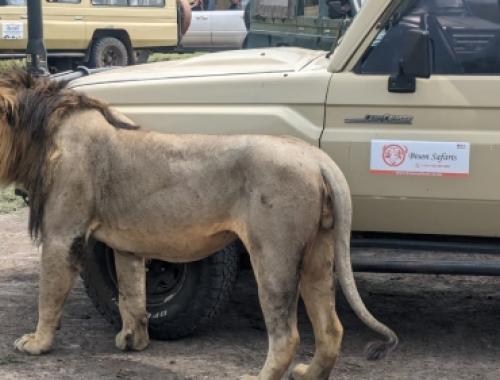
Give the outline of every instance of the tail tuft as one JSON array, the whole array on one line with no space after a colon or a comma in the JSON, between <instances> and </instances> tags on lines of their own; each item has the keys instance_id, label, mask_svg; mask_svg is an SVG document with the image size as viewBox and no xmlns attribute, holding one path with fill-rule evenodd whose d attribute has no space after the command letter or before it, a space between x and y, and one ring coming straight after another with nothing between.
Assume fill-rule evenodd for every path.
<instances>
[{"instance_id":1,"label":"tail tuft","mask_svg":"<svg viewBox=\"0 0 500 380\"><path fill-rule=\"evenodd\" d=\"M365 351L367 360L374 361L378 360L383 359L386 355L394 350L398 344L398 340L383 341L379 341L381 340L371 342L366 346Z\"/></svg>"}]
</instances>

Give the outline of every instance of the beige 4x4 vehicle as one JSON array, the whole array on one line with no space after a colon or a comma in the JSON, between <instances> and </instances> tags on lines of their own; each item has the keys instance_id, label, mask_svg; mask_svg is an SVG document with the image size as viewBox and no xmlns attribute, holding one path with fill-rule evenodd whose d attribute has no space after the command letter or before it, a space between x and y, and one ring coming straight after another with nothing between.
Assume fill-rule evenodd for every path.
<instances>
[{"instance_id":1,"label":"beige 4x4 vehicle","mask_svg":"<svg viewBox=\"0 0 500 380\"><path fill-rule=\"evenodd\" d=\"M494 247L498 252L500 231L500 13L498 0L370 0L365 3L332 54L297 48L273 48L216 53L181 61L142 65L108 71L72 81L73 88L109 102L147 129L172 133L245 134L250 133L292 135L319 146L339 164L350 184L354 202L354 236L383 237L384 245L391 241L416 243L467 245L478 244L483 248ZM175 265L157 261L148 263L148 304L152 336L163 338L179 337L210 320L228 296L239 264L233 251L242 248L236 244L201 262ZM109 319L117 322L116 289L112 250L97 242L89 254L84 278L91 297ZM499 263L486 263L478 260L452 261L395 261L376 256L365 259L353 256L353 264L358 268L382 270L466 273L500 273Z\"/></svg>"},{"instance_id":2,"label":"beige 4x4 vehicle","mask_svg":"<svg viewBox=\"0 0 500 380\"><path fill-rule=\"evenodd\" d=\"M179 16L176 1L156 0L42 0L44 19L44 28L45 40L50 65L60 69L68 69L82 63L88 63L91 67L114 66L124 66L128 64L147 60L149 52L176 48L182 34L186 31L188 24L180 27L178 23ZM0 58L24 57L27 44L27 15L26 0L0 0ZM178 3L183 5L183 11L189 13L183 20L190 17L190 9L186 0Z\"/></svg>"}]
</instances>

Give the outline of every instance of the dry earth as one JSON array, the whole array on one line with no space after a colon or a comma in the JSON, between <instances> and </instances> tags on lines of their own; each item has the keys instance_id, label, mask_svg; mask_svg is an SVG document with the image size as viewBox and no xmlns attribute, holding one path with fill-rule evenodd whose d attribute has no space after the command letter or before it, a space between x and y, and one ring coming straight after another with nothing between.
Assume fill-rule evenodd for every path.
<instances>
[{"instance_id":1,"label":"dry earth","mask_svg":"<svg viewBox=\"0 0 500 380\"><path fill-rule=\"evenodd\" d=\"M12 343L18 336L34 329L36 318L37 286L39 252L31 244L26 233L26 210L0 215L0 379L164 379L236 379L243 373L258 371L265 356L267 342L251 272L246 271L241 274L233 299L227 310L210 329L184 340L169 342L154 341L148 350L141 353L121 353L114 348L114 331L96 311L88 299L80 282L71 294L66 305L62 328L58 333L53 353L40 357L30 357L13 352ZM362 295L372 312L398 332L402 342L397 352L381 362L367 362L363 356L363 346L375 336L356 319L344 301L340 300L339 311L346 330L342 353L332 379L468 379L500 379L500 280L495 278L410 275L356 275ZM301 308L300 327L302 342L297 359L310 360L313 347L313 339L310 326Z\"/></svg>"}]
</instances>

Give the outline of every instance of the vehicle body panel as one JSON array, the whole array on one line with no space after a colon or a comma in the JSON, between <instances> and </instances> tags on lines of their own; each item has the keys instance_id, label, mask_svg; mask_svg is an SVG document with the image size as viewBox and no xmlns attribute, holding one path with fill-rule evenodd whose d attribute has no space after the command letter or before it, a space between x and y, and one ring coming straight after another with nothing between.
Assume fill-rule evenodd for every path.
<instances>
[{"instance_id":1,"label":"vehicle body panel","mask_svg":"<svg viewBox=\"0 0 500 380\"><path fill-rule=\"evenodd\" d=\"M146 128L164 132L189 133L245 133L290 134L320 145L341 167L349 181L354 201L354 230L365 231L500 237L500 223L498 217L500 210L500 172L495 168L500 159L500 75L454 75L434 74L428 79L417 79L415 93L395 93L388 90L389 74L377 75L359 73L356 68L362 56L375 39L390 15L401 1L367 1L329 60L324 53L294 48L259 49L213 54L180 62L117 70L74 81L74 88L108 101ZM373 139L433 142L465 142L470 144L470 173L464 177L388 175L370 173L370 148ZM368 115L410 115L411 123L378 123L346 122L346 119L363 119ZM462 43L452 45L456 51L464 51Z\"/></svg>"},{"instance_id":2,"label":"vehicle body panel","mask_svg":"<svg viewBox=\"0 0 500 380\"><path fill-rule=\"evenodd\" d=\"M325 128L320 146L340 164L350 183L355 205L354 222L355 229L365 231L408 232L490 236L500 236L500 191L500 172L493 163L500 161L500 130L497 125L500 114L500 77L453 77L434 75L429 79L418 80L416 93L410 94L399 94L387 92L387 76L363 75L342 72L333 75L327 103ZM470 160L470 175L465 177L394 176L369 173L370 155L370 142L375 139L392 140L466 142L471 143ZM346 123L345 119L387 114L410 115L414 117L411 125L366 124Z\"/></svg>"},{"instance_id":3,"label":"vehicle body panel","mask_svg":"<svg viewBox=\"0 0 500 380\"><path fill-rule=\"evenodd\" d=\"M133 49L172 46L177 46L177 14L175 2L167 1L163 7L134 7L99 5L92 5L91 0L82 0L79 4L47 2L43 0L44 31L45 43L50 55L54 51L82 51L87 49L90 45L95 32L99 30L124 30L129 35ZM0 38L0 52L18 51L24 52L27 45L27 11L26 6L12 6L0 6L1 17L0 24L22 21L24 25L24 39L7 40Z\"/></svg>"},{"instance_id":4,"label":"vehicle body panel","mask_svg":"<svg viewBox=\"0 0 500 380\"><path fill-rule=\"evenodd\" d=\"M190 26L188 30L181 40L181 46L184 48L195 48L203 46L210 48L212 47L211 21L210 16L208 11L192 11L192 17Z\"/></svg>"},{"instance_id":5,"label":"vehicle body panel","mask_svg":"<svg viewBox=\"0 0 500 380\"><path fill-rule=\"evenodd\" d=\"M225 10L223 11L213 11L211 16L212 44L214 48L241 48L247 32L244 21L244 14L243 10Z\"/></svg>"},{"instance_id":6,"label":"vehicle body panel","mask_svg":"<svg viewBox=\"0 0 500 380\"><path fill-rule=\"evenodd\" d=\"M192 19L191 24L186 34L182 37L181 44L181 49L188 50L207 50L238 49L242 47L247 31L244 20L244 8L246 1L241 2L235 9L229 9L231 2L224 0L215 0L211 2L203 2L199 6L192 9ZM202 9L202 5L207 7Z\"/></svg>"},{"instance_id":7,"label":"vehicle body panel","mask_svg":"<svg viewBox=\"0 0 500 380\"><path fill-rule=\"evenodd\" d=\"M245 133L291 135L301 138L315 145L319 145L319 138L323 128L325 94L331 74L327 72L325 64L317 64L314 71L300 71L304 67L318 59L318 52L295 48L265 51L249 50L211 54L177 62L164 62L114 70L73 81L71 85L76 89L109 102L145 128L162 132L225 134Z\"/></svg>"},{"instance_id":8,"label":"vehicle body panel","mask_svg":"<svg viewBox=\"0 0 500 380\"><path fill-rule=\"evenodd\" d=\"M189 59L155 63L111 70L94 75L90 77L85 77L73 82L74 86L91 85L97 83L126 82L130 81L153 80L168 78L184 78L210 76L221 76L228 77L234 74L250 75L258 73L270 73L277 72L286 73L299 71L318 58L325 55L324 53L300 48L281 48L277 49L240 50L201 55Z\"/></svg>"}]
</instances>

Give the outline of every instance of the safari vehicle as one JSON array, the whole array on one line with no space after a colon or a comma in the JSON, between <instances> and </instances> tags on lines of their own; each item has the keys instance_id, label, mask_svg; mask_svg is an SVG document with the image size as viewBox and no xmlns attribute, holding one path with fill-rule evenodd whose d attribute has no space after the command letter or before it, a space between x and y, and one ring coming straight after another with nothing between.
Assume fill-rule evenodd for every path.
<instances>
[{"instance_id":1,"label":"safari vehicle","mask_svg":"<svg viewBox=\"0 0 500 380\"><path fill-rule=\"evenodd\" d=\"M191 0L191 6L192 16L190 25L187 33L182 37L180 50L184 51L195 50L212 50L235 49L241 48L245 39L247 32L246 26L244 20L244 11L247 0Z\"/></svg>"},{"instance_id":2,"label":"safari vehicle","mask_svg":"<svg viewBox=\"0 0 500 380\"><path fill-rule=\"evenodd\" d=\"M87 62L90 67L121 66L146 60L149 52L175 48L183 32L178 19L180 18L175 1L155 0L43 0L44 25L45 39L50 64L60 69L68 69ZM0 58L24 57L27 44L27 13L26 0L0 0ZM190 8L184 5L183 12L184 17L189 17Z\"/></svg>"},{"instance_id":3,"label":"safari vehicle","mask_svg":"<svg viewBox=\"0 0 500 380\"><path fill-rule=\"evenodd\" d=\"M245 43L245 47L250 48L273 46L297 46L311 49L330 50L347 28L353 16L357 14L365 0L342 0L338 1L328 0L255 0L247 4L245 18L249 30Z\"/></svg>"},{"instance_id":4,"label":"safari vehicle","mask_svg":"<svg viewBox=\"0 0 500 380\"><path fill-rule=\"evenodd\" d=\"M451 248L469 251L498 252L500 247L500 172L497 164L500 160L500 12L498 0L378 0L365 3L331 54L296 47L264 48L208 54L183 61L157 63L110 70L74 80L69 84L72 88L110 103L144 128L167 133L247 134L289 134L319 146L339 164L349 181L354 204L353 237L356 244L396 247ZM158 338L175 338L183 336L206 324L215 316L229 296L239 267L237 253L245 250L238 241L200 262L181 264L151 261L147 265L147 286L151 336ZM353 255L353 269L369 271L500 275L500 261L489 261L471 254L460 260L454 257L444 259L439 256L393 260L388 251L369 256ZM99 242L90 245L83 278L91 298L105 317L119 325L117 291L112 249Z\"/></svg>"}]
</instances>

